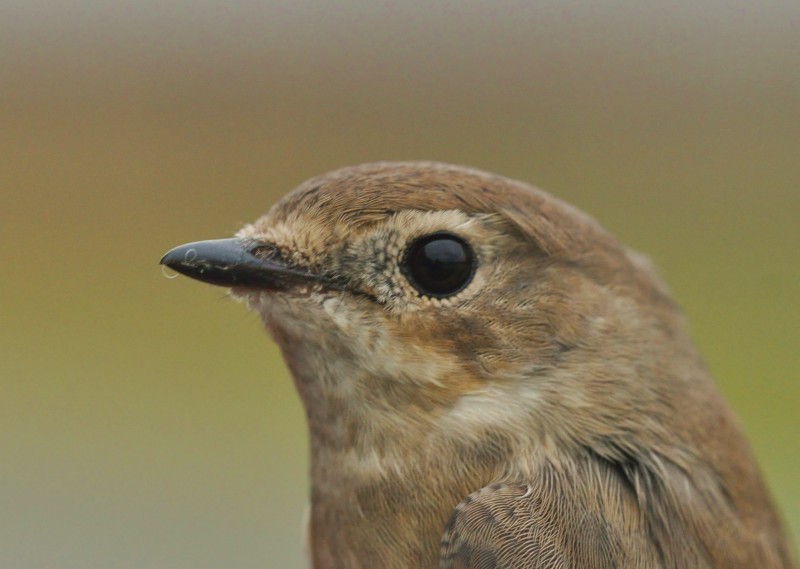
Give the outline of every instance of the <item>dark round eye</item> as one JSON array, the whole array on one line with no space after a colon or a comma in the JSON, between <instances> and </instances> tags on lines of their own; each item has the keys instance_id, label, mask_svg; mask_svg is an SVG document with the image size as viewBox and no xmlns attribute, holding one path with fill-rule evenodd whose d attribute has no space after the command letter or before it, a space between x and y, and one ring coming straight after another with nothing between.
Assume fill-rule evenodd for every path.
<instances>
[{"instance_id":1,"label":"dark round eye","mask_svg":"<svg viewBox=\"0 0 800 569\"><path fill-rule=\"evenodd\" d=\"M402 265L403 271L411 283L421 294L439 298L451 296L464 289L473 277L476 264L474 253L467 243L455 235L440 232L419 238L412 242L406 252Z\"/></svg>"}]
</instances>

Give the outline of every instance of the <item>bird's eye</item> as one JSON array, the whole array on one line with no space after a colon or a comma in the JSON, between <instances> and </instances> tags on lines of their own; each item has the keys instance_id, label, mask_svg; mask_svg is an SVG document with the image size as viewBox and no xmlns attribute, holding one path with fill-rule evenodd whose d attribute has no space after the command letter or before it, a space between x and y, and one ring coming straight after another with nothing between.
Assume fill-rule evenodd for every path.
<instances>
[{"instance_id":1,"label":"bird's eye","mask_svg":"<svg viewBox=\"0 0 800 569\"><path fill-rule=\"evenodd\" d=\"M410 282L421 294L438 298L442 298L454 295L464 289L472 279L476 265L475 256L470 246L460 238L449 233L438 232L414 240L407 249L402 265L402 270Z\"/></svg>"}]
</instances>

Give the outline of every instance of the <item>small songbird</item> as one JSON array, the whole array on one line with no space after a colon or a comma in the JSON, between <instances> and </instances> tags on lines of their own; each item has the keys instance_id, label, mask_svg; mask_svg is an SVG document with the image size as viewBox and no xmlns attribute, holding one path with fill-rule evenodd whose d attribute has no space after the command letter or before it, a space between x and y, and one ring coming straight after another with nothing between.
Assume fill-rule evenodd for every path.
<instances>
[{"instance_id":1,"label":"small songbird","mask_svg":"<svg viewBox=\"0 0 800 569\"><path fill-rule=\"evenodd\" d=\"M308 547L314 569L422 568L463 569L650 568L784 569L795 567L786 537L739 424L718 393L689 338L683 316L646 257L623 247L591 218L566 203L525 184L472 169L436 163L373 163L342 169L304 183L234 238L186 244L169 251L160 262L190 277L227 288L259 315L281 349L306 412L311 438L311 487Z\"/></svg>"}]
</instances>

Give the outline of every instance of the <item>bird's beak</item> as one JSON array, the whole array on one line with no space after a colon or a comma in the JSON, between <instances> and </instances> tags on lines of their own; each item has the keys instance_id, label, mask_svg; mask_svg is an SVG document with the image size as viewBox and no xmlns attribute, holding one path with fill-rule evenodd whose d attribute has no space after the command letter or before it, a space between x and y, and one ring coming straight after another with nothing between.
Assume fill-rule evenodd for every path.
<instances>
[{"instance_id":1,"label":"bird's beak","mask_svg":"<svg viewBox=\"0 0 800 569\"><path fill-rule=\"evenodd\" d=\"M260 250L269 250L267 244L252 239L231 238L188 243L172 249L163 256L159 262L182 274L206 283L227 287L241 287L282 291L300 285L318 282L318 277L313 273L290 266L281 260L255 254Z\"/></svg>"}]
</instances>

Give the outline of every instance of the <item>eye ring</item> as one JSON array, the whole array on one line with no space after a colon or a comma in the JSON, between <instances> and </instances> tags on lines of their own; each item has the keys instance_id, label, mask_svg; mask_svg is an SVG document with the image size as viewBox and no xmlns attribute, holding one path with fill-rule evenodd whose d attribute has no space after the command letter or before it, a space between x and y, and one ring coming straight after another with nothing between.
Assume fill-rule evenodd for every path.
<instances>
[{"instance_id":1,"label":"eye ring","mask_svg":"<svg viewBox=\"0 0 800 569\"><path fill-rule=\"evenodd\" d=\"M445 298L453 296L466 288L471 281L477 268L477 260L473 250L465 240L455 234L445 231L440 231L414 239L407 247L401 263L401 271L411 284L421 295L436 298Z\"/></svg>"}]
</instances>

